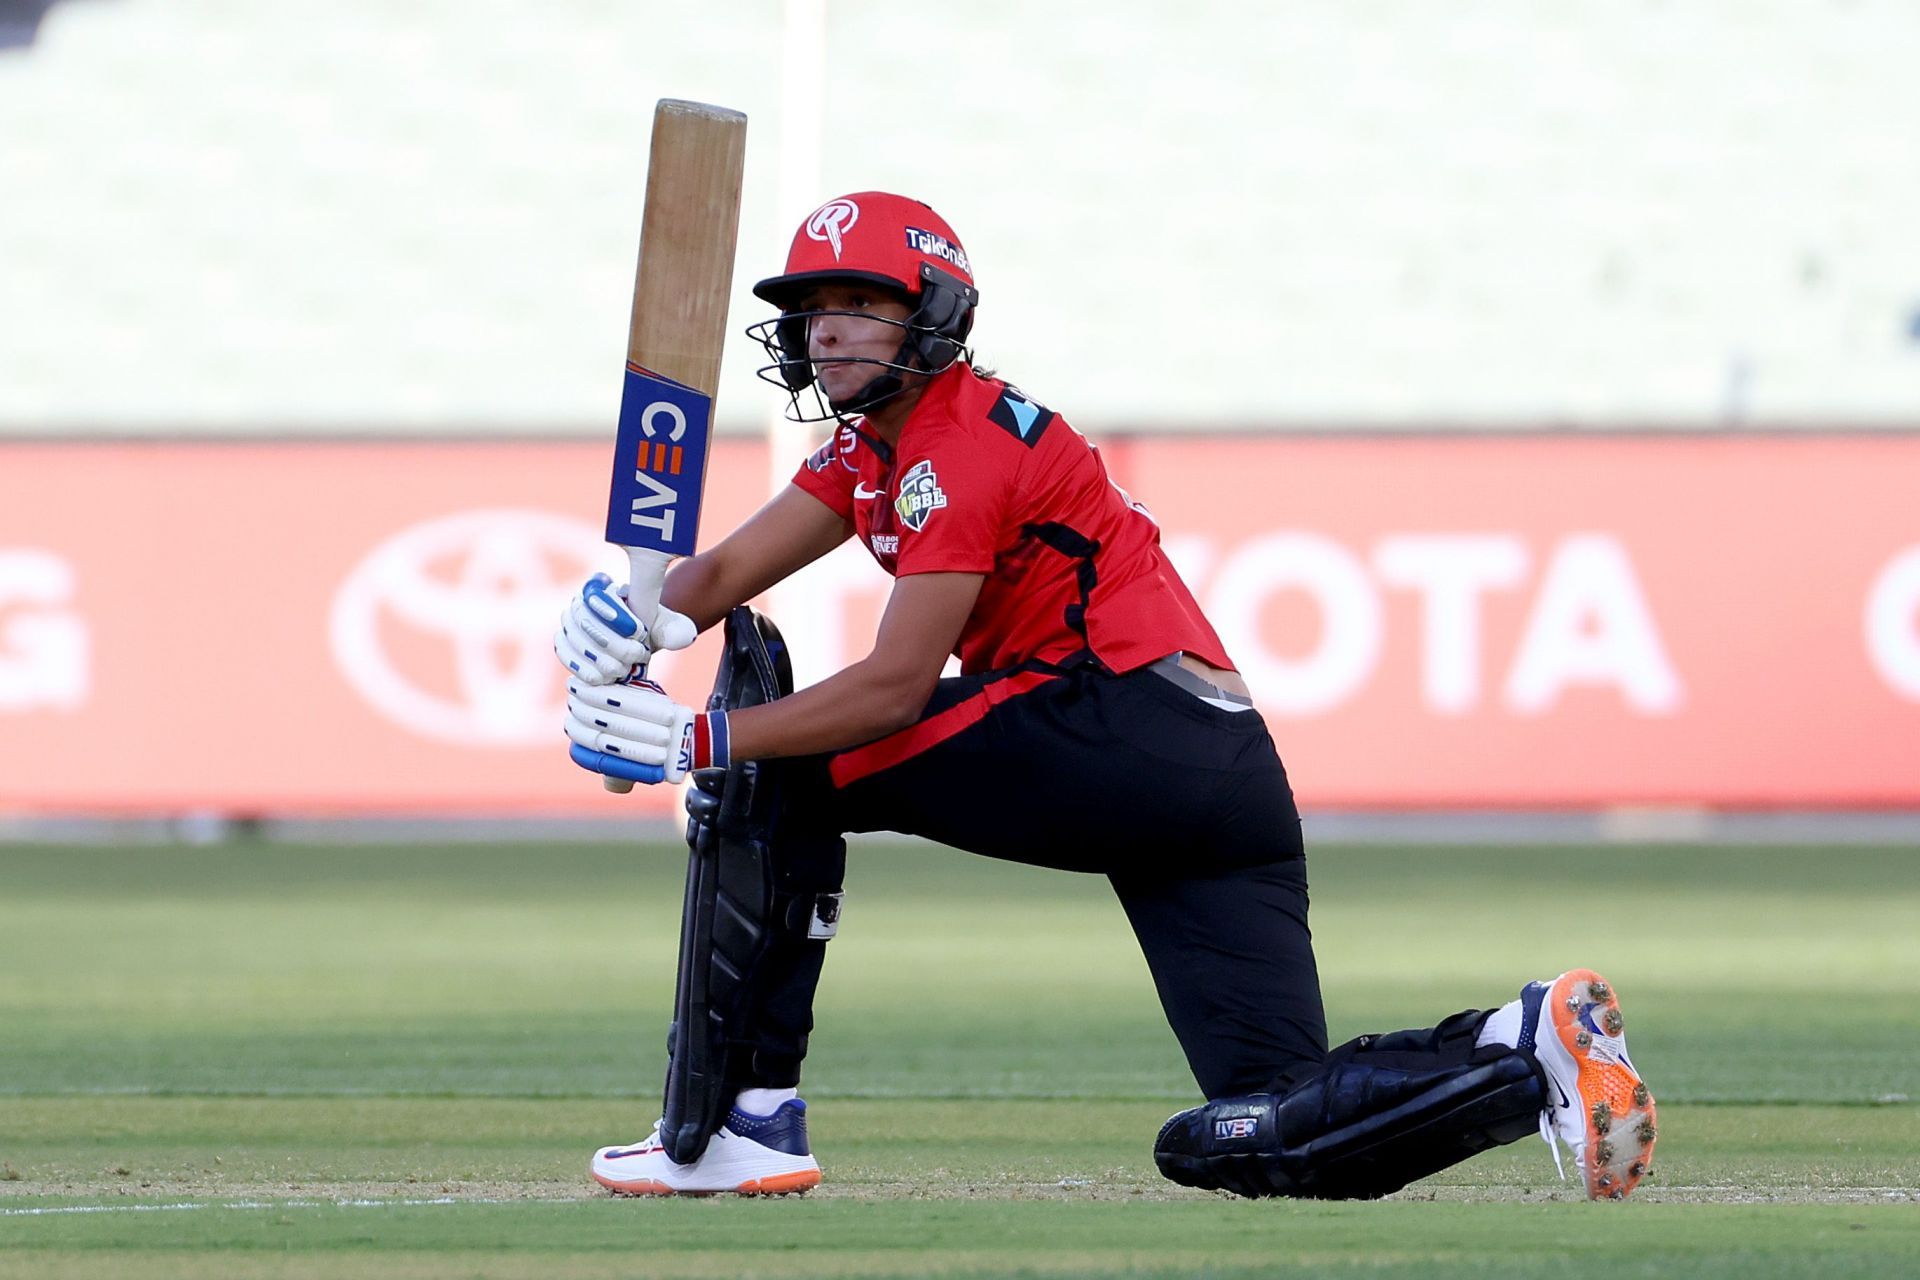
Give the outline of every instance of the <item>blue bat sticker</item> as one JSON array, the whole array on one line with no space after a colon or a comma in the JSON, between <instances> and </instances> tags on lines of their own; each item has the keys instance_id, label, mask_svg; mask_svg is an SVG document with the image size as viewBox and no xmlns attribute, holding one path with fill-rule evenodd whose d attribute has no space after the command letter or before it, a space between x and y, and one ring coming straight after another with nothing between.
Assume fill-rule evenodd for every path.
<instances>
[{"instance_id":1,"label":"blue bat sticker","mask_svg":"<svg viewBox=\"0 0 1920 1280\"><path fill-rule=\"evenodd\" d=\"M605 537L613 544L683 556L694 553L710 436L712 397L629 362L625 373Z\"/></svg>"}]
</instances>

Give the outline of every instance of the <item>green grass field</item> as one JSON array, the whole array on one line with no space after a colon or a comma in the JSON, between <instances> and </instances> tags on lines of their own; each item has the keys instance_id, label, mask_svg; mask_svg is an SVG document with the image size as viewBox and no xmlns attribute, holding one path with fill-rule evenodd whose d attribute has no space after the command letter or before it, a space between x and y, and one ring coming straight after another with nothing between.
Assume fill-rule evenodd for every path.
<instances>
[{"instance_id":1,"label":"green grass field","mask_svg":"<svg viewBox=\"0 0 1920 1280\"><path fill-rule=\"evenodd\" d=\"M832 944L806 1089L826 1184L812 1196L771 1201L613 1201L583 1177L591 1148L644 1135L657 1111L683 855L666 848L304 847L244 843L212 848L0 848L0 1276L423 1276L1345 1275L1413 1277L1561 1275L1571 1253L1606 1276L1908 1275L1920 1267L1920 849L1557 848L1489 851L1328 848L1314 856L1316 931L1334 1037L1428 1022L1456 1008L1505 1001L1525 979L1585 963L1621 988L1634 1053L1663 1105L1656 1171L1631 1202L1592 1205L1558 1180L1544 1144L1517 1143L1376 1204L1252 1203L1178 1189L1158 1179L1148 1152L1159 1121L1196 1098L1120 913L1102 881L986 862L930 848L857 847L841 937Z\"/></svg>"}]
</instances>

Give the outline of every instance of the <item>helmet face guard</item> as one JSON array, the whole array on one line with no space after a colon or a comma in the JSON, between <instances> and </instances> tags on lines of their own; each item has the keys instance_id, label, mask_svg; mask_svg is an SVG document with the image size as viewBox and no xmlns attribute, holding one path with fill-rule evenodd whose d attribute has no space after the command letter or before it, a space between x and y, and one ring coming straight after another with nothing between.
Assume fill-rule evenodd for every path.
<instances>
[{"instance_id":1,"label":"helmet face guard","mask_svg":"<svg viewBox=\"0 0 1920 1280\"><path fill-rule=\"evenodd\" d=\"M773 362L756 370L757 376L790 393L789 417L798 421L817 421L865 411L902 392L909 375L934 375L971 356L965 345L979 297L965 250L943 218L923 203L889 193L863 192L829 201L811 214L794 236L784 274L758 282L754 294L780 308L781 314L746 331L767 350ZM853 314L799 306L816 286L829 283L872 285L904 300L914 309L904 321L885 321L901 329L901 342L892 359L809 356L808 335L812 321L822 315ZM818 385L818 367L834 363L871 365L876 373L860 390L838 402L828 402ZM799 395L811 386L818 412L803 411Z\"/></svg>"},{"instance_id":2,"label":"helmet face guard","mask_svg":"<svg viewBox=\"0 0 1920 1280\"><path fill-rule=\"evenodd\" d=\"M789 417L797 421L818 421L867 410L902 392L907 374L938 375L971 354L963 342L970 331L978 291L955 276L929 264L923 264L916 309L904 321L884 320L866 313L816 309L785 311L778 317L750 326L746 332L766 349L773 362L756 369L756 376L790 393ZM902 332L899 347L890 361L866 357L811 357L807 338L814 319L829 315L850 315L895 326ZM835 403L828 401L817 385L819 367L828 364L862 364L872 366L877 374L851 396ZM819 276L808 283L872 282L897 295L900 291L894 281L854 275ZM813 386L817 412L803 409L799 396Z\"/></svg>"}]
</instances>

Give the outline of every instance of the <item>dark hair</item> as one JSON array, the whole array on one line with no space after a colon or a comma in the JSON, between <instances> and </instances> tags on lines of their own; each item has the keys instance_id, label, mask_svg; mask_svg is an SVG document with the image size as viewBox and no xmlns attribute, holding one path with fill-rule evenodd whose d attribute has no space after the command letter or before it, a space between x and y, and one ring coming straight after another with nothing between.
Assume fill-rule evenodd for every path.
<instances>
[{"instance_id":1,"label":"dark hair","mask_svg":"<svg viewBox=\"0 0 1920 1280\"><path fill-rule=\"evenodd\" d=\"M992 367L979 362L971 362L970 367L975 376L984 380L990 380L998 377L997 371Z\"/></svg>"}]
</instances>

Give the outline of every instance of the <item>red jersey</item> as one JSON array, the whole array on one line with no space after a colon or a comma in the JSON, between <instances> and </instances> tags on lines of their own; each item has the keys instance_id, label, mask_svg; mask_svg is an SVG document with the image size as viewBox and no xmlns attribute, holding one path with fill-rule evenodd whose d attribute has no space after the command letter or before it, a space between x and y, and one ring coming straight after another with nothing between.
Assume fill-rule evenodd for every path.
<instances>
[{"instance_id":1,"label":"red jersey","mask_svg":"<svg viewBox=\"0 0 1920 1280\"><path fill-rule=\"evenodd\" d=\"M890 454L866 433L844 426L797 471L793 482L849 522L884 570L897 577L934 571L986 574L982 590L954 649L966 674L1011 667L1031 658L1057 662L1087 651L1114 674L1130 671L1175 651L1186 651L1217 667L1231 669L1224 647L1159 545L1159 529L1147 511L1110 480L1096 448L1061 417L1007 384L959 365L930 380Z\"/></svg>"}]
</instances>

